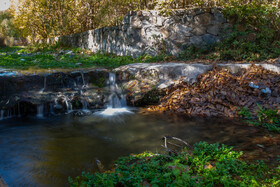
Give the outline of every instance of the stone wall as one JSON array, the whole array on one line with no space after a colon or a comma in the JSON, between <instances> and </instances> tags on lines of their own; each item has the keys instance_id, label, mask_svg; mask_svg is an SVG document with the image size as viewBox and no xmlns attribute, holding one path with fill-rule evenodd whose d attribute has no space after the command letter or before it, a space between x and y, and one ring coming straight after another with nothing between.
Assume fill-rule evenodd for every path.
<instances>
[{"instance_id":1,"label":"stone wall","mask_svg":"<svg viewBox=\"0 0 280 187\"><path fill-rule=\"evenodd\" d=\"M128 55L134 57L134 58L144 54L148 54L154 56L158 54L162 51L175 56L179 54L190 45L203 46L203 45L212 44L221 40L224 31L231 26L224 17L220 9L215 8L211 9L206 9L194 8L196 9L174 10L167 16L161 15L160 11L132 11L124 17L124 19L121 25L113 27L105 27L71 35L67 35L50 39L46 42L53 44L59 41L63 44L84 49L89 49L94 52L103 51L101 52L113 53L121 56Z\"/></svg>"}]
</instances>

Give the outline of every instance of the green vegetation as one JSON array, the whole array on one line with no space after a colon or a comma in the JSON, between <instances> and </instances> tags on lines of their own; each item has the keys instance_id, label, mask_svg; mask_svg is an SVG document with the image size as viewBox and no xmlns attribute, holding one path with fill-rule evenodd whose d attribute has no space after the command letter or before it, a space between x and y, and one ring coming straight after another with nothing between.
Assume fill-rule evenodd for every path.
<instances>
[{"instance_id":1,"label":"green vegetation","mask_svg":"<svg viewBox=\"0 0 280 187\"><path fill-rule=\"evenodd\" d=\"M127 186L190 186L279 186L280 182L280 167L276 168L270 169L261 161L251 164L239 159L243 152L235 152L232 148L225 145L213 144L209 144L205 142L201 142L194 145L193 151L185 150L180 154L176 155L170 155L147 153L120 158L116 163L117 166L112 171L108 171L104 173L97 173L93 174L85 173L73 179L69 177L70 186L114 186L117 184Z\"/></svg>"},{"instance_id":2,"label":"green vegetation","mask_svg":"<svg viewBox=\"0 0 280 187\"><path fill-rule=\"evenodd\" d=\"M108 67L122 65L130 61L130 57L121 58L111 55L104 55L100 54L92 55L85 53L87 52L78 48L64 48L59 45L52 46L38 45L33 45L25 48L17 47L10 47L0 48L0 66L10 68L17 68L22 69L31 67L40 68L76 68L81 67L108 66Z\"/></svg>"},{"instance_id":3,"label":"green vegetation","mask_svg":"<svg viewBox=\"0 0 280 187\"><path fill-rule=\"evenodd\" d=\"M7 67L25 68L29 67L50 68L76 68L81 66L86 67L101 66L112 67L112 68L127 64L139 62L158 62L180 60L190 60L198 58L202 59L219 60L236 60L259 61L272 58L278 58L280 55L280 32L279 1L275 0L254 1L232 0L228 1L220 0L198 0L194 1L178 0L164 0L151 2L134 0L126 1L118 0L113 3L110 1L92 1L86 0L80 1L77 6L74 1L62 1L58 2L54 1L30 0L20 0L17 6L12 6L8 15L9 19L13 15L13 22L8 24L24 37L30 37L34 40L40 38L44 38L53 37L58 35L69 34L108 25L118 24L121 19L129 10L148 9L158 9L164 11L168 11L174 8L199 7L223 7L223 12L234 26L225 31L224 40L216 45L200 47L190 46L182 54L177 57L170 56L163 50L161 55L154 57L146 56L142 56L137 59L133 59L130 57L119 57L115 55L107 54L89 54L79 49L64 49L73 51L73 54L57 53L62 49L58 44L54 46L34 46L23 49L13 54L4 54L3 48L0 58L0 66ZM115 12L114 6L122 7ZM91 11L94 15L87 15ZM74 12L78 16L73 17ZM60 19L62 15L64 19Z\"/></svg>"},{"instance_id":4,"label":"green vegetation","mask_svg":"<svg viewBox=\"0 0 280 187\"><path fill-rule=\"evenodd\" d=\"M75 48L63 47L59 44L51 46L40 45L36 45L25 47L6 47L0 48L0 67L23 69L31 67L40 68L76 68L83 67L83 68L100 66L104 67L113 68L133 63L140 63L138 62L146 63L164 61L166 56L164 55L159 56L155 57L146 56L142 56L136 59L134 59L128 56L121 57L113 54L109 54L97 53L94 54L87 50L83 50L79 48Z\"/></svg>"},{"instance_id":5,"label":"green vegetation","mask_svg":"<svg viewBox=\"0 0 280 187\"><path fill-rule=\"evenodd\" d=\"M258 1L254 1L247 4L243 4L237 0L233 0L225 4L220 4L224 7L223 12L225 16L229 19L234 26L233 28L228 28L225 32L224 40L215 46L208 46L201 48L197 48L193 46L189 47L189 49L180 56L185 59L200 58L219 60L241 60L258 61L273 58L278 58L280 55L280 29L279 5L275 6L274 2Z\"/></svg>"},{"instance_id":6,"label":"green vegetation","mask_svg":"<svg viewBox=\"0 0 280 187\"><path fill-rule=\"evenodd\" d=\"M266 128L270 131L276 132L280 133L280 114L278 110L268 109L266 109L258 105L259 109L256 114L257 115L253 115L248 109L244 108L241 109L239 113L242 117L244 117L247 123L258 126L262 126Z\"/></svg>"},{"instance_id":7,"label":"green vegetation","mask_svg":"<svg viewBox=\"0 0 280 187\"><path fill-rule=\"evenodd\" d=\"M125 14L126 14L131 10L140 9L144 9L146 4L148 3L148 0L88 0L58 0L60 1L52 0L19 0L13 1L13 5L9 10L14 18L13 25L20 30L23 37L26 37L33 41L37 39L44 39L57 36L81 32L100 27L119 24L122 20Z\"/></svg>"},{"instance_id":8,"label":"green vegetation","mask_svg":"<svg viewBox=\"0 0 280 187\"><path fill-rule=\"evenodd\" d=\"M35 0L19 0L14 2L13 6L8 10L14 18L13 21L13 26L21 32L22 36L32 38L30 39L46 38L75 33L106 26L118 25L129 11L134 10L140 10L147 9L152 10L157 9L166 12L172 9L181 9L193 7L201 7L205 8L214 7L224 7L227 13L231 15L236 13L246 20L243 21L260 20L257 18L265 19L269 16L268 22L273 22L275 27L278 19L273 9L279 9L279 0L264 0L260 1L248 0L191 0L156 0L152 1L146 0L82 0L78 1L74 0L70 1L64 0L57 1ZM250 9L239 9L243 6L253 7L260 9L258 13L263 13L255 15L257 19L252 16L255 12ZM249 20L245 17L250 13Z\"/></svg>"}]
</instances>

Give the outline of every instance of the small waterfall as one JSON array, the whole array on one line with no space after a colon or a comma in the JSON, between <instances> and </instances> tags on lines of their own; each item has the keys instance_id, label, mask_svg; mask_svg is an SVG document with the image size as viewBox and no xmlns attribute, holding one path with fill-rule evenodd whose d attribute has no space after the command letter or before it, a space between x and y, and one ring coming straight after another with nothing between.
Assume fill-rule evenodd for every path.
<instances>
[{"instance_id":1,"label":"small waterfall","mask_svg":"<svg viewBox=\"0 0 280 187\"><path fill-rule=\"evenodd\" d=\"M88 104L86 100L84 100L82 101L83 109L84 110L88 110Z\"/></svg>"},{"instance_id":2,"label":"small waterfall","mask_svg":"<svg viewBox=\"0 0 280 187\"><path fill-rule=\"evenodd\" d=\"M7 110L1 110L0 113L0 120L9 119L14 117L13 112L14 111L9 109Z\"/></svg>"},{"instance_id":3,"label":"small waterfall","mask_svg":"<svg viewBox=\"0 0 280 187\"><path fill-rule=\"evenodd\" d=\"M127 109L126 106L127 106L126 103L125 96L123 95L121 90L116 83L116 77L115 73L109 73L109 77L110 89L109 103L106 110L105 110L100 114L107 116L111 116L116 114L125 113L133 113Z\"/></svg>"},{"instance_id":4,"label":"small waterfall","mask_svg":"<svg viewBox=\"0 0 280 187\"><path fill-rule=\"evenodd\" d=\"M38 105L37 106L37 115L35 115L39 118L43 118L44 116L44 105L42 104Z\"/></svg>"},{"instance_id":5,"label":"small waterfall","mask_svg":"<svg viewBox=\"0 0 280 187\"><path fill-rule=\"evenodd\" d=\"M124 95L123 95L121 90L116 83L116 77L115 73L109 73L110 90L111 95L109 97L109 103L108 107L113 108L119 108L126 107L126 100L124 99Z\"/></svg>"},{"instance_id":6,"label":"small waterfall","mask_svg":"<svg viewBox=\"0 0 280 187\"><path fill-rule=\"evenodd\" d=\"M83 88L87 87L86 86L84 77L84 73L85 72L81 71L82 83L83 84L82 87Z\"/></svg>"},{"instance_id":7,"label":"small waterfall","mask_svg":"<svg viewBox=\"0 0 280 187\"><path fill-rule=\"evenodd\" d=\"M0 112L0 120L3 120L4 118L4 112L6 111L2 110Z\"/></svg>"},{"instance_id":8,"label":"small waterfall","mask_svg":"<svg viewBox=\"0 0 280 187\"><path fill-rule=\"evenodd\" d=\"M47 80L47 76L45 74L44 79L44 85L43 89L40 90L40 93L42 93L46 90Z\"/></svg>"},{"instance_id":9,"label":"small waterfall","mask_svg":"<svg viewBox=\"0 0 280 187\"><path fill-rule=\"evenodd\" d=\"M72 106L71 102L68 102L68 98L66 96L65 98L65 104L67 109L67 113L71 113L73 110L72 111Z\"/></svg>"}]
</instances>

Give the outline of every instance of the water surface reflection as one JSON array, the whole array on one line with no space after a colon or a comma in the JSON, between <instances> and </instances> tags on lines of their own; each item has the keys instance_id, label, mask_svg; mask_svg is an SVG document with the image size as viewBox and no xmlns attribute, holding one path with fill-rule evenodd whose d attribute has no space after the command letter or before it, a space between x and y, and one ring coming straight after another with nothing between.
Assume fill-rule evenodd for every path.
<instances>
[{"instance_id":1,"label":"water surface reflection","mask_svg":"<svg viewBox=\"0 0 280 187\"><path fill-rule=\"evenodd\" d=\"M192 144L199 141L217 142L224 143L253 152L258 157L268 158L268 154L277 155L280 149L278 143L266 150L257 146L256 139L262 139L269 136L263 129L247 126L235 121L222 119L187 118L175 115L155 114L146 114L138 111L134 114L129 114L107 118L96 115L81 117L75 117L70 115L50 118L46 119L13 119L0 122L0 174L9 185L14 186L24 185L29 186L67 186L67 177L79 175L83 171L88 171L92 172L96 171L95 159L98 158L109 169L112 165L112 161L119 157L133 153L139 153L145 151L162 152L161 143L161 138L165 135L170 135L182 138ZM257 154L253 151L262 149ZM279 136L275 135L275 139L279 140Z\"/></svg>"}]
</instances>

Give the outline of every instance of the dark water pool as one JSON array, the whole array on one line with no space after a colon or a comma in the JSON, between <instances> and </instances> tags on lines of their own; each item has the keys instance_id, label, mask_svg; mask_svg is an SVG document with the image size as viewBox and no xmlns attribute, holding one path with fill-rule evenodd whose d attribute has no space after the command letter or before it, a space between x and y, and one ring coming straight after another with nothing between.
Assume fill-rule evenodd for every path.
<instances>
[{"instance_id":1,"label":"dark water pool","mask_svg":"<svg viewBox=\"0 0 280 187\"><path fill-rule=\"evenodd\" d=\"M69 115L42 119L31 118L21 119L15 119L0 121L0 176L11 186L67 186L68 176L74 176L78 175L83 171L88 171L92 172L96 171L95 159L98 158L108 169L112 165L114 160L120 156L124 156L133 153L139 153L145 151L162 152L161 144L162 144L161 138L165 135L170 135L182 138L192 144L199 141L218 142L234 146L238 148L253 152L258 157L266 157L270 150L275 155L280 148L277 144L269 150L258 145L257 138L262 139L268 136L263 129L256 128L247 126L235 121L222 119L187 118L177 115L155 114L149 114L137 111L133 114L105 118L97 115L93 115L84 117L77 117ZM257 149L262 151L255 152Z\"/></svg>"}]
</instances>

